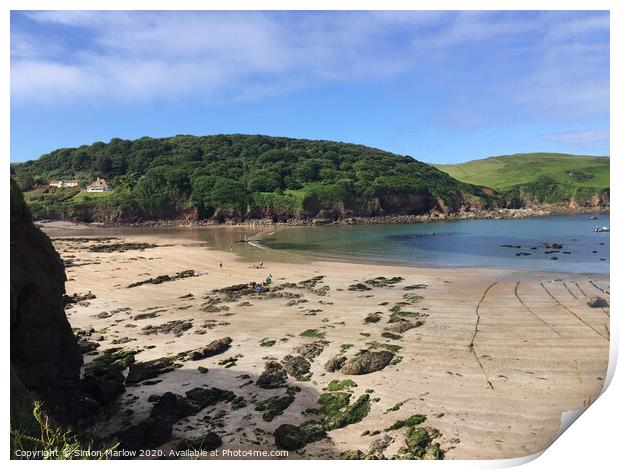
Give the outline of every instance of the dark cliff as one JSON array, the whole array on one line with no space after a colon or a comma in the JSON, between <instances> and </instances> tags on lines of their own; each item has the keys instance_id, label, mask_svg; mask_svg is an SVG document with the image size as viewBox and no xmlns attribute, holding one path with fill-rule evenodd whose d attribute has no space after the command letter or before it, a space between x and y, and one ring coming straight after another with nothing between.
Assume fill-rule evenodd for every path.
<instances>
[{"instance_id":1,"label":"dark cliff","mask_svg":"<svg viewBox=\"0 0 620 470\"><path fill-rule=\"evenodd\" d=\"M71 409L76 403L69 403L75 397L80 379L80 371L83 361L79 348L64 311L63 295L65 291L64 284L66 280L63 263L48 237L33 224L21 192L16 184L11 179L10 238L11 251L10 270L10 340L12 379L20 381L36 398L44 401L51 414L60 422L71 422L73 413Z\"/></svg>"}]
</instances>

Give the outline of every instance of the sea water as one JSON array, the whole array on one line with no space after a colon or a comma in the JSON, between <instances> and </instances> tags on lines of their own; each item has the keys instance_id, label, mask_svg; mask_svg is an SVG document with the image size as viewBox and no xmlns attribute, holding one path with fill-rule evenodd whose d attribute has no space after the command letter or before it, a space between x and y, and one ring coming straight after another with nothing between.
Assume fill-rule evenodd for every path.
<instances>
[{"instance_id":1,"label":"sea water","mask_svg":"<svg viewBox=\"0 0 620 470\"><path fill-rule=\"evenodd\" d=\"M303 253L310 257L352 259L364 261L425 266L493 268L580 273L609 273L610 232L598 233L593 231L596 226L609 226L609 214L597 214L598 219L594 220L588 215L534 217L519 219L497 219L442 221L423 223L387 225L343 225L312 227L292 227L278 230L260 240L260 244L270 250Z\"/></svg>"}]
</instances>

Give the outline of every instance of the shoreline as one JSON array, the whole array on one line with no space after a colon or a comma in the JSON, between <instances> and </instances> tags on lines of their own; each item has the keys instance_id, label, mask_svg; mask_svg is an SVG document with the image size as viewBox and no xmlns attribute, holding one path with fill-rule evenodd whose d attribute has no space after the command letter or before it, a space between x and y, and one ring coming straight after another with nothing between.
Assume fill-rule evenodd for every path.
<instances>
[{"instance_id":1,"label":"shoreline","mask_svg":"<svg viewBox=\"0 0 620 470\"><path fill-rule=\"evenodd\" d=\"M558 431L561 413L594 400L600 392L607 369L609 341L594 332L605 334L610 318L586 305L587 296L601 294L583 275L480 269L405 267L313 260L309 264L270 260L259 270L237 253L218 250L201 243L156 234L146 235L120 233L116 239L52 239L67 266L67 294L92 292L95 298L73 304L67 312L72 328L94 332L84 336L98 345L94 353L115 347L138 351L136 361L140 363L197 349L225 336L233 339L230 349L205 359L178 363L180 367L138 386L129 386L119 400L119 414L97 423L93 431L100 438L145 419L153 406L151 397L171 391L180 395L196 387L217 387L242 397L246 405L238 409L223 402L175 424L172 440L160 447L166 451L174 448L182 437L194 437L209 431L219 434L226 449L275 449L274 432L283 424L299 425L318 416L312 414L331 381L349 379L357 385L350 390L352 400L360 399L366 391L371 398L368 414L350 425L329 431L327 438L305 446L301 452L291 452L289 458L337 458L349 450L369 451L378 439L386 443L385 456L395 455L403 444L404 429L386 430L389 426L416 413L425 416L424 428L438 430L434 441L446 452L445 459L508 458L532 454L548 446ZM287 386L300 388L291 404L268 422L256 408L259 402L284 394L282 389L262 389L255 384L269 360L285 364L311 345L321 345L321 353L308 359L310 378L288 375ZM394 350L394 362L375 372L354 376L324 369L329 359L343 354L351 359L359 348ZM219 289L264 278L273 274L273 295L247 294L240 298L217 300ZM129 289L130 284L190 269L197 275L156 285L144 284ZM421 323L390 338L382 335L394 328L393 313L407 321ZM145 248L121 251L113 245L146 242ZM478 365L470 349L474 327L478 332L474 346L481 361ZM596 274L593 281L607 289L609 276ZM569 307L595 330L587 328L561 306ZM163 328L171 324L184 326L180 331ZM379 280L395 278L393 286ZM369 290L354 287L363 282ZM98 356L84 356L87 363Z\"/></svg>"},{"instance_id":2,"label":"shoreline","mask_svg":"<svg viewBox=\"0 0 620 470\"><path fill-rule=\"evenodd\" d=\"M519 209L502 209L484 210L473 212L461 212L448 214L440 213L429 213L417 215L354 216L335 219L323 218L289 218L285 220L279 220L272 218L251 219L233 218L220 222L214 219L158 219L124 223L88 222L48 219L35 220L39 224L46 224L64 222L92 227L115 228L170 226L239 227L274 226L306 226L339 225L380 225L422 223L444 221L501 219L515 219L561 215L598 214L606 214L610 212L610 207L589 207L542 206Z\"/></svg>"},{"instance_id":3,"label":"shoreline","mask_svg":"<svg viewBox=\"0 0 620 470\"><path fill-rule=\"evenodd\" d=\"M262 243L265 238L284 230L304 229L312 227L358 225L354 224L300 225L283 223L258 225L246 223L242 224L192 224L169 221L162 223L119 225L88 224L59 221L37 222L38 226L52 239L78 237L104 238L109 237L178 237L190 242L201 241L208 245L208 249L214 251L221 250L235 252L240 261L251 262L264 260L295 263L314 262L325 262L348 263L359 265L388 266L406 268L470 270L485 269L501 271L514 270L523 274L536 273L592 276L610 274L607 270L578 271L558 264L558 269L539 267L519 266L519 260L514 261L515 266L489 265L480 265L437 263L418 261L401 261L394 259L382 259L340 254L329 254L306 250L286 249L274 249ZM489 218L454 218L426 220L418 223L445 222L458 222L464 220L496 220ZM229 234L226 244L220 240L221 235L208 235L213 230L221 230ZM531 217L502 217L506 220L523 219ZM541 217L563 216L557 213L552 215L540 214ZM205 235L198 235L203 230Z\"/></svg>"}]
</instances>

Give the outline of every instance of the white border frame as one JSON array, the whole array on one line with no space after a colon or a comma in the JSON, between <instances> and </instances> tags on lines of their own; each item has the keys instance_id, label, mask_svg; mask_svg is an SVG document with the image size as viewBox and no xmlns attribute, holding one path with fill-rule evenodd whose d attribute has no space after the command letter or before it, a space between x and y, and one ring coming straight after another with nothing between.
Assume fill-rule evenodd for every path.
<instances>
[{"instance_id":1,"label":"white border frame","mask_svg":"<svg viewBox=\"0 0 620 470\"><path fill-rule=\"evenodd\" d=\"M213 0L209 1L187 0L49 0L4 0L0 6L0 54L2 66L0 102L0 143L6 166L10 160L10 36L10 10L17 10L421 10L610 10L611 73L610 134L611 180L618 174L616 156L611 156L619 146L618 112L620 108L620 94L614 84L620 83L618 68L620 57L618 46L618 31L620 23L620 2L609 0L498 0L491 2L487 0L385 0L381 1L359 0L355 2L339 0L290 1L276 0ZM610 343L609 366L603 393L578 420L576 425L567 430L545 452L517 459L488 461L396 462L368 462L367 465L443 465L453 468L500 468L516 466L529 462L528 468L548 468L552 465L565 468L608 468L617 458L614 448L617 444L615 418L620 416L620 387L617 380L611 381L617 364L619 335L617 321L613 317L610 322ZM4 357L9 358L9 316L6 312L9 301L10 257L9 233L6 229L2 232L4 268L1 272L3 284L2 300L5 307L4 322ZM3 428L8 432L9 410L9 381L6 379L1 395ZM610 283L615 279L617 255L615 243L611 243ZM290 465L290 461L265 460L250 462L260 468L276 465ZM209 461L206 466L243 465L251 461L221 461ZM61 465L59 461L46 463L40 462L10 461L10 465ZM9 221L9 205L6 199L0 210L0 220ZM359 465L359 462L333 461L321 461L321 465ZM147 465L178 465L178 461L147 461ZM4 378L9 378L9 362L5 358L1 365ZM5 196L9 194L9 181L6 177L0 180ZM4 438L5 458L9 458L9 435ZM295 461L295 466L309 467L314 461ZM188 465L205 465L205 461L183 461ZM619 202L613 190L611 196L613 208ZM566 414L563 425L569 424L575 419ZM80 462L79 465L107 465L95 462ZM617 219L612 211L611 224L615 228ZM63 465L78 465L78 462L62 462ZM141 466L143 462L131 462Z\"/></svg>"}]
</instances>

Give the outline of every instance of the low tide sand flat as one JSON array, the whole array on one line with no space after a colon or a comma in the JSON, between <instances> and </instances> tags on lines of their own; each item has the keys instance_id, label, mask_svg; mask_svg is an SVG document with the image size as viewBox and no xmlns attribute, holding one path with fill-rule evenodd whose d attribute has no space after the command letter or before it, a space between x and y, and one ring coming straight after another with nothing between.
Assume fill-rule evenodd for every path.
<instances>
[{"instance_id":1,"label":"low tide sand flat","mask_svg":"<svg viewBox=\"0 0 620 470\"><path fill-rule=\"evenodd\" d=\"M139 351L135 361L142 362L199 350L224 337L233 341L214 344L225 352L184 362L139 386L129 386L121 397L119 414L97 425L97 434L105 435L139 422L149 414L153 405L149 397L171 392L183 395L194 387L214 387L235 392L238 407L224 401L175 422L172 440L162 448L173 449L181 439L215 431L228 449L275 449L274 431L283 424L299 425L313 418L320 397L332 380L351 379L355 385L337 383L331 387L349 387L352 402L367 393L371 409L362 420L329 431L327 437L307 445L289 457L339 458L343 452L358 449L365 453L383 437L385 457L396 455L405 442L403 429L385 430L396 422L417 414L427 417L424 425L437 430L434 441L440 444L446 459L493 459L518 457L541 451L554 439L559 427L561 413L590 403L600 393L607 371L610 317L606 307L588 307L589 296L600 296L609 301L609 277L497 270L396 267L340 262L267 262L262 270L231 253L206 249L203 243L145 235L120 237L113 240L57 238L53 243L67 264L67 294L92 292L96 297L75 303L66 312L73 328L93 331L91 340L99 343L97 353L113 347ZM370 374L354 375L325 371L327 361L342 354L351 359L361 350L393 352L391 364ZM286 389L259 388L256 382L270 360L290 365L287 384L294 399L280 414L266 416L264 401L286 393ZM225 288L263 279L272 274L271 291L265 294L233 295ZM90 246L108 243L146 243L135 249L91 251ZM127 286L150 279L161 279L131 288ZM84 356L87 363L98 356Z\"/></svg>"}]
</instances>

